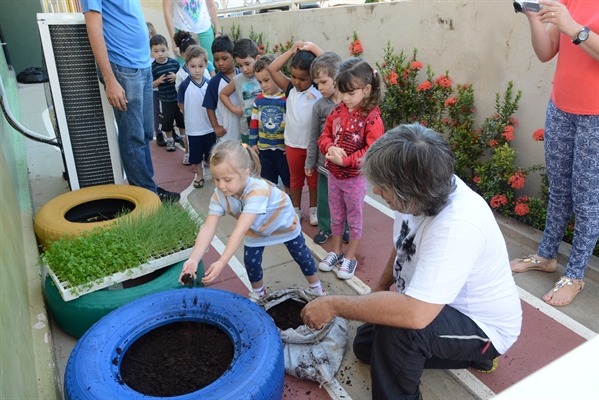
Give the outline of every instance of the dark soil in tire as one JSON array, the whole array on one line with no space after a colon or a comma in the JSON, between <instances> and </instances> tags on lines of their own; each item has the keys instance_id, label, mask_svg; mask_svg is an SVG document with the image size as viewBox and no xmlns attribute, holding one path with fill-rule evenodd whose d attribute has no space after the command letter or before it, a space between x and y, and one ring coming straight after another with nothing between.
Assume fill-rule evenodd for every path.
<instances>
[{"instance_id":1,"label":"dark soil in tire","mask_svg":"<svg viewBox=\"0 0 599 400\"><path fill-rule=\"evenodd\" d=\"M295 329L304 324L300 314L305 305L305 303L292 299L288 299L270 308L267 312L273 319L277 327L283 331L284 331L290 328Z\"/></svg>"},{"instance_id":2,"label":"dark soil in tire","mask_svg":"<svg viewBox=\"0 0 599 400\"><path fill-rule=\"evenodd\" d=\"M230 367L234 354L234 347L232 341L225 332L215 326L201 322L190 322L186 321L168 324L155 329L138 338L127 350L123 357L120 370L123 384L127 385L137 392L151 396L162 397L169 397L182 395L194 392L209 385L221 377ZM114 358L113 363L118 363L118 359Z\"/></svg>"}]
</instances>

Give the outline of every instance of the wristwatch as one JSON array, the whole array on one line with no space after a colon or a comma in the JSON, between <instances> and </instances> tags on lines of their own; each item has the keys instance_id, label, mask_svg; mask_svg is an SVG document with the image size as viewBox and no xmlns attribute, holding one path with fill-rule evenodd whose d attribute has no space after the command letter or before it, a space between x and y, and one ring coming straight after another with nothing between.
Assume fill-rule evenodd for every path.
<instances>
[{"instance_id":1,"label":"wristwatch","mask_svg":"<svg viewBox=\"0 0 599 400\"><path fill-rule=\"evenodd\" d=\"M589 36L590 31L588 27L584 26L577 34L574 40L572 40L572 44L578 45L582 42L587 40Z\"/></svg>"}]
</instances>

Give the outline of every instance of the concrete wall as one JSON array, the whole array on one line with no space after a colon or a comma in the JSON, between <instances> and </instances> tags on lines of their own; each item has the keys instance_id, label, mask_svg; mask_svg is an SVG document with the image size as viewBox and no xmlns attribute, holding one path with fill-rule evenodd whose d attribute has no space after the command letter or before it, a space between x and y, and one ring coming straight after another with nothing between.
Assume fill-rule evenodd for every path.
<instances>
[{"instance_id":1,"label":"concrete wall","mask_svg":"<svg viewBox=\"0 0 599 400\"><path fill-rule=\"evenodd\" d=\"M42 67L41 44L39 37L39 31L37 25L36 14L41 11L41 5L40 0L0 0L0 24L3 30L11 59L14 68L17 74L28 67Z\"/></svg>"},{"instance_id":2,"label":"concrete wall","mask_svg":"<svg viewBox=\"0 0 599 400\"><path fill-rule=\"evenodd\" d=\"M54 363L54 356L48 322L41 291L40 276L40 268L37 261L37 248L32 226L32 205L29 187L26 160L22 137L10 127L3 116L0 116L0 205L0 278L0 399L48 399L59 398ZM13 73L9 71L3 53L0 51L0 74L10 105L10 110L18 117L18 107L16 81Z\"/></svg>"},{"instance_id":3,"label":"concrete wall","mask_svg":"<svg viewBox=\"0 0 599 400\"><path fill-rule=\"evenodd\" d=\"M484 118L494 113L495 93L503 93L509 81L514 81L514 88L523 92L519 110L515 115L520 123L513 146L519 153L517 164L521 166L544 164L543 145L531 139L533 131L544 126L544 114L550 92L555 60L545 64L540 63L533 53L526 16L515 14L510 1L440 1L414 0L397 2L368 4L355 6L279 12L223 19L219 22L224 32L229 33L233 23L241 26L241 35L247 37L252 26L255 32L263 32L269 44L288 41L291 37L314 42L324 49L335 51L343 57L349 57L349 46L354 29L358 34L365 50L362 56L374 66L375 61L381 62L387 42L399 53L402 49L409 54L417 47L420 61L431 66L438 76L448 70L455 83L473 83L477 110L476 115L479 127ZM161 10L161 3L154 0L142 0L146 16L161 33L166 31ZM538 187L538 179L533 178L525 191L533 195Z\"/></svg>"}]
</instances>

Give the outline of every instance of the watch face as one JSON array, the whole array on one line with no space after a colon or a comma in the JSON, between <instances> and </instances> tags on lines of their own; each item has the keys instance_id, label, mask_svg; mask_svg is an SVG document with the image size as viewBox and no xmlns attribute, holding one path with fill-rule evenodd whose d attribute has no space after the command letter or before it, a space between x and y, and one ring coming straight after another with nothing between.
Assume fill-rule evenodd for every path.
<instances>
[{"instance_id":1,"label":"watch face","mask_svg":"<svg viewBox=\"0 0 599 400\"><path fill-rule=\"evenodd\" d=\"M579 32L578 36L578 40L580 41L584 41L588 39L589 35L589 31L587 30L583 30Z\"/></svg>"}]
</instances>

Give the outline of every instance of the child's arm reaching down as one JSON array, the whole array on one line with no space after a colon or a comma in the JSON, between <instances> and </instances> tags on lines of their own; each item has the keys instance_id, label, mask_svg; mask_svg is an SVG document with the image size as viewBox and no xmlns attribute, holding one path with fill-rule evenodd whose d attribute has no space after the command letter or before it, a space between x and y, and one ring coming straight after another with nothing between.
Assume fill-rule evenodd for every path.
<instances>
[{"instance_id":1,"label":"child's arm reaching down","mask_svg":"<svg viewBox=\"0 0 599 400\"><path fill-rule=\"evenodd\" d=\"M188 260L184 264L182 271L179 278L179 282L183 283L181 279L185 274L189 274L193 275L194 279L197 279L197 267L207 250L215 234L220 217L219 215L209 214L196 239L193 250Z\"/></svg>"},{"instance_id":2,"label":"child's arm reaching down","mask_svg":"<svg viewBox=\"0 0 599 400\"><path fill-rule=\"evenodd\" d=\"M236 115L243 117L244 111L241 105L237 106L234 106L229 98L236 90L235 84L232 79L227 86L222 89L219 95L220 99L227 109Z\"/></svg>"},{"instance_id":3,"label":"child's arm reaching down","mask_svg":"<svg viewBox=\"0 0 599 400\"><path fill-rule=\"evenodd\" d=\"M206 271L204 278L201 279L203 284L211 282L218 277L228 262L233 256L235 252L241 244L246 233L250 228L256 218L256 214L242 213L239 218L235 226L234 230L230 236L224 251L221 256L220 259L210 265L210 266Z\"/></svg>"}]
</instances>

